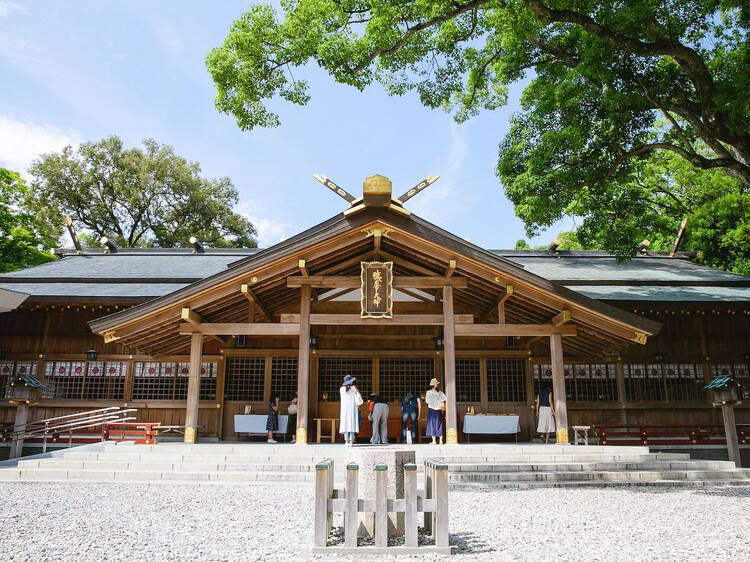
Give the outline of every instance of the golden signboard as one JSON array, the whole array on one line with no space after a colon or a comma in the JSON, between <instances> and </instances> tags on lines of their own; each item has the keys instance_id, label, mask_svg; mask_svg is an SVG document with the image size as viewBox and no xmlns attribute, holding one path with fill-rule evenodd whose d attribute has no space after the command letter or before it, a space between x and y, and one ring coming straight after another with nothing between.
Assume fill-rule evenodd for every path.
<instances>
[{"instance_id":1,"label":"golden signboard","mask_svg":"<svg viewBox=\"0 0 750 562\"><path fill-rule=\"evenodd\" d=\"M361 262L361 318L392 318L392 300L393 262Z\"/></svg>"}]
</instances>

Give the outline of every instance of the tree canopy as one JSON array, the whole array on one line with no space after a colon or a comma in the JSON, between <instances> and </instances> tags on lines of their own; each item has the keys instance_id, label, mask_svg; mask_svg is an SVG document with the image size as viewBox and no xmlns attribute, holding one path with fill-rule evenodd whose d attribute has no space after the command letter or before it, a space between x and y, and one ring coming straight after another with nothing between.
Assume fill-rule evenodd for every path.
<instances>
[{"instance_id":1,"label":"tree canopy","mask_svg":"<svg viewBox=\"0 0 750 562\"><path fill-rule=\"evenodd\" d=\"M23 208L23 201L28 189L23 179L16 173L0 167L0 272L6 272L41 264L53 260L53 256L47 250L55 246L55 239L43 233L43 225L36 216Z\"/></svg>"},{"instance_id":2,"label":"tree canopy","mask_svg":"<svg viewBox=\"0 0 750 562\"><path fill-rule=\"evenodd\" d=\"M269 5L254 6L234 23L223 45L211 51L206 61L217 89L216 108L234 116L242 129L279 125L276 99L302 105L309 101L308 83L294 77L294 70L310 63L316 64L338 81L360 89L377 82L394 96L415 91L425 106L449 109L459 121L506 104L509 84L527 78L520 111L512 117L510 132L500 141L497 174L531 236L569 214L585 218L581 241L594 241L622 258L634 255L638 229L658 228L650 237L676 231L682 215L705 212L698 200L721 206L727 231L747 231L747 223L734 223L743 215L723 206L744 201L750 185L750 6L740 0L633 0L628 2L572 0L282 0L283 19ZM708 172L698 184L718 189L716 170L733 181L724 185L734 195L717 203L714 192L697 196L691 205L672 202L674 210L647 217L642 210L647 201L636 193L644 174L660 176L663 190L670 191L675 157L688 165L684 170ZM731 268L733 261L709 262ZM696 232L692 243L703 240Z\"/></svg>"},{"instance_id":3,"label":"tree canopy","mask_svg":"<svg viewBox=\"0 0 750 562\"><path fill-rule=\"evenodd\" d=\"M172 147L146 138L143 148L126 149L119 137L113 136L96 142L82 143L76 151L70 145L58 153L45 154L35 161L30 170L34 178L25 200L26 206L47 223L47 236L59 237L63 231L63 215L70 216L78 228L94 243L104 235L120 247L155 246L168 247L189 245L189 237L194 236L207 245L217 247L256 247L255 229L248 219L232 211L239 198L230 178L202 178L199 164L177 156Z\"/></svg>"}]
</instances>

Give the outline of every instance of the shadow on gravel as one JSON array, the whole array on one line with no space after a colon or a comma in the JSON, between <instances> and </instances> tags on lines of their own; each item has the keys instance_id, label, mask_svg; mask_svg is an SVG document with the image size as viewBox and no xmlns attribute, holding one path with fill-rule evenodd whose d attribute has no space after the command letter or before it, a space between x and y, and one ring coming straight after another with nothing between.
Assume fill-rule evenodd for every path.
<instances>
[{"instance_id":1,"label":"shadow on gravel","mask_svg":"<svg viewBox=\"0 0 750 562\"><path fill-rule=\"evenodd\" d=\"M475 554L492 551L493 549L478 536L470 532L462 532L458 533L451 533L449 537L449 544L454 547L455 547L454 554Z\"/></svg>"}]
</instances>

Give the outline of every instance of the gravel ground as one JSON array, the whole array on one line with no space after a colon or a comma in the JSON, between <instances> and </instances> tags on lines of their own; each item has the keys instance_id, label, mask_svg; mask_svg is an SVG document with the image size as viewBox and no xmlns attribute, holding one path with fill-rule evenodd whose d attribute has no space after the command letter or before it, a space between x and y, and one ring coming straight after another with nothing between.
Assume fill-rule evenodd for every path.
<instances>
[{"instance_id":1,"label":"gravel ground","mask_svg":"<svg viewBox=\"0 0 750 562\"><path fill-rule=\"evenodd\" d=\"M2 530L0 534L0 560L244 560L302 560L330 558L311 554L313 493L310 487L238 486L193 487L186 485L15 483L0 482ZM451 543L458 548L452 560L694 560L750 560L750 487L689 490L635 488L511 490L451 490Z\"/></svg>"}]
</instances>

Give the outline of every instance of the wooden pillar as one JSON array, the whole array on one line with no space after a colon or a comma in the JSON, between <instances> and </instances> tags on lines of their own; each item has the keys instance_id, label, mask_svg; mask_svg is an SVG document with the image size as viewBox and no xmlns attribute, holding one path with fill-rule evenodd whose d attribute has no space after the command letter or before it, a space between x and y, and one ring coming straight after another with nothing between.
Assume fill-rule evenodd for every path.
<instances>
[{"instance_id":1,"label":"wooden pillar","mask_svg":"<svg viewBox=\"0 0 750 562\"><path fill-rule=\"evenodd\" d=\"M223 440L224 413L225 391L226 369L226 358L222 355L219 359L217 365L216 399L218 416L217 423L217 436L219 440Z\"/></svg>"},{"instance_id":2,"label":"wooden pillar","mask_svg":"<svg viewBox=\"0 0 750 562\"><path fill-rule=\"evenodd\" d=\"M15 422L13 429L14 433L25 431L26 425L28 421L30 408L26 403L19 403L16 408ZM9 460L23 456L23 449L24 441L23 436L21 436L12 442L9 454Z\"/></svg>"},{"instance_id":3,"label":"wooden pillar","mask_svg":"<svg viewBox=\"0 0 750 562\"><path fill-rule=\"evenodd\" d=\"M616 364L616 380L618 400L621 407L620 423L627 424L627 418L625 410L626 407L627 397L624 374L624 365L621 357L618 357Z\"/></svg>"},{"instance_id":4,"label":"wooden pillar","mask_svg":"<svg viewBox=\"0 0 750 562\"><path fill-rule=\"evenodd\" d=\"M738 441L734 410L734 404L722 404L721 407L723 416L728 455L728 459L734 462L737 468L741 468L742 466L741 458Z\"/></svg>"},{"instance_id":5,"label":"wooden pillar","mask_svg":"<svg viewBox=\"0 0 750 562\"><path fill-rule=\"evenodd\" d=\"M531 412L528 418L527 431L529 441L533 441L536 434L537 425L535 404L536 398L534 383L533 361L533 357L529 356L524 362L525 377L526 399L529 411Z\"/></svg>"},{"instance_id":6,"label":"wooden pillar","mask_svg":"<svg viewBox=\"0 0 750 562\"><path fill-rule=\"evenodd\" d=\"M569 443L568 434L568 425L563 356L562 339L561 334L552 334L550 338L551 364L552 368L553 390L555 417L557 430L556 435L558 444L565 444Z\"/></svg>"},{"instance_id":7,"label":"wooden pillar","mask_svg":"<svg viewBox=\"0 0 750 562\"><path fill-rule=\"evenodd\" d=\"M184 442L189 443L195 443L197 435L198 417L200 393L201 360L202 358L202 334L194 332L191 336L191 347L188 390L186 412Z\"/></svg>"},{"instance_id":8,"label":"wooden pillar","mask_svg":"<svg viewBox=\"0 0 750 562\"><path fill-rule=\"evenodd\" d=\"M453 290L452 286L447 286L443 288L444 341L444 362L445 392L447 397L446 410L446 444L454 444L458 442L456 399L455 362L455 340L453 294Z\"/></svg>"},{"instance_id":9,"label":"wooden pillar","mask_svg":"<svg viewBox=\"0 0 750 562\"><path fill-rule=\"evenodd\" d=\"M480 407L482 412L489 413L488 381L487 370L487 358L483 356L480 360Z\"/></svg>"},{"instance_id":10,"label":"wooden pillar","mask_svg":"<svg viewBox=\"0 0 750 562\"><path fill-rule=\"evenodd\" d=\"M310 322L310 308L311 290L310 286L303 286L300 290L300 319L298 367L298 413L297 417L296 444L307 444L307 439L308 405L309 401L309 385L310 377L309 358Z\"/></svg>"}]
</instances>

